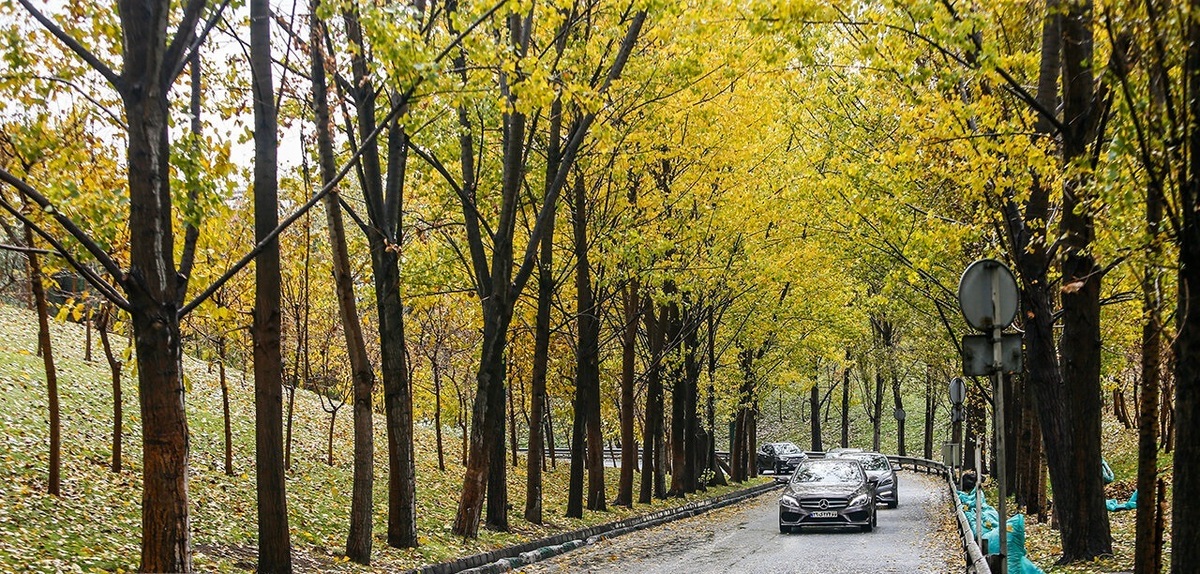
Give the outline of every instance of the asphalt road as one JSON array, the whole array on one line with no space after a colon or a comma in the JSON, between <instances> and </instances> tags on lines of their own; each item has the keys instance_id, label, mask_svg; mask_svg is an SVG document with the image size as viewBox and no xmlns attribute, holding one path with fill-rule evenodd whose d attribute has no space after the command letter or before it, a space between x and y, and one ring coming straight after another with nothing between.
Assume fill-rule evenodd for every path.
<instances>
[{"instance_id":1,"label":"asphalt road","mask_svg":"<svg viewBox=\"0 0 1200 574\"><path fill-rule=\"evenodd\" d=\"M954 543L955 532L944 483L939 478L906 471L899 473L900 503L898 509L879 508L878 527L871 533L832 529L806 529L800 534L780 534L778 527L778 490L734 506L597 543L518 570L532 574L567 573L661 574L700 573L738 574L805 573L821 574L896 573L949 573L962 571L962 560Z\"/></svg>"}]
</instances>

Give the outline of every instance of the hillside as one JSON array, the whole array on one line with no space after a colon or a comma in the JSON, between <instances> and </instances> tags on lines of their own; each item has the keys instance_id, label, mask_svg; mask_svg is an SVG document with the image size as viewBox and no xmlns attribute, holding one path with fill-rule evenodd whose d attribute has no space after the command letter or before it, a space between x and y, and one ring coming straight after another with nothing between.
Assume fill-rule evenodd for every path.
<instances>
[{"instance_id":1,"label":"hillside","mask_svg":"<svg viewBox=\"0 0 1200 574\"><path fill-rule=\"evenodd\" d=\"M98 340L94 341L93 362L84 362L84 330L76 324L52 322L53 348L57 363L62 411L63 497L45 495L49 445L44 375L36 349L36 321L31 311L0 305L0 421L6 429L0 442L0 571L72 572L129 571L138 566L140 533L140 430L136 385L127 366L124 373L124 466L120 474L111 473L112 396L109 371ZM520 518L524 503L524 465L509 470L512 534L482 531L478 540L465 540L448 534L462 478L457 440L447 437L447 471L438 471L432 430L417 427L418 521L422 545L416 550L395 550L385 546L386 466L382 416L376 416L375 558L371 569L347 563L343 555L350 499L352 436L348 408L339 411L334 428L334 466L325 464L328 419L315 394L301 390L296 397L292 469L288 473L288 502L294 558L298 571L341 571L399 570L649 511L652 506L586 513L584 520L564 519L567 474L565 464L545 474L547 526L539 527ZM254 568L256 531L253 459L253 382L239 370L229 371L233 426L235 475L224 475L221 400L216 371L207 363L185 356L191 459L189 488L195 567L204 571L238 572ZM617 479L614 468L605 483L615 497ZM675 506L680 500L657 501L652 507Z\"/></svg>"}]
</instances>

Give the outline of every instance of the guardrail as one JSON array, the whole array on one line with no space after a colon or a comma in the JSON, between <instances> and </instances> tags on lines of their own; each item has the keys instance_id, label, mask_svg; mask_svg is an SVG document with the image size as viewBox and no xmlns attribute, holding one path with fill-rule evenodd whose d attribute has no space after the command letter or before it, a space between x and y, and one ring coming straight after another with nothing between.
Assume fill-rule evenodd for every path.
<instances>
[{"instance_id":1,"label":"guardrail","mask_svg":"<svg viewBox=\"0 0 1200 574\"><path fill-rule=\"evenodd\" d=\"M940 475L944 477L959 529L960 539L962 550L965 556L967 574L991 574L985 558L974 538L974 534L969 525L957 497L957 488L953 481L953 477L947 466L943 463L922 458L888 455L888 459L902 468L907 464L915 471L923 470L928 473Z\"/></svg>"}]
</instances>

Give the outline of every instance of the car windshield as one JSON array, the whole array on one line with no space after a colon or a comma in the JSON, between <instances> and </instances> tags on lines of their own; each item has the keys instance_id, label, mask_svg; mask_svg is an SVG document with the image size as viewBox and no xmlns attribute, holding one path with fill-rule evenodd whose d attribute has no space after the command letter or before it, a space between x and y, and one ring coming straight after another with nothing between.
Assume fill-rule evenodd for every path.
<instances>
[{"instance_id":1,"label":"car windshield","mask_svg":"<svg viewBox=\"0 0 1200 574\"><path fill-rule=\"evenodd\" d=\"M860 461L865 470L871 471L874 470L887 470L890 468L890 464L885 456L878 455L874 456L866 455L868 456L854 456L854 458Z\"/></svg>"},{"instance_id":2,"label":"car windshield","mask_svg":"<svg viewBox=\"0 0 1200 574\"><path fill-rule=\"evenodd\" d=\"M791 443L781 443L776 446L776 453L781 456L787 456L801 454L802 452L797 446Z\"/></svg>"},{"instance_id":3,"label":"car windshield","mask_svg":"<svg viewBox=\"0 0 1200 574\"><path fill-rule=\"evenodd\" d=\"M823 462L819 463L815 462L799 467L792 479L793 483L822 484L854 483L861 482L861 475L858 464L849 461L833 463Z\"/></svg>"}]
</instances>

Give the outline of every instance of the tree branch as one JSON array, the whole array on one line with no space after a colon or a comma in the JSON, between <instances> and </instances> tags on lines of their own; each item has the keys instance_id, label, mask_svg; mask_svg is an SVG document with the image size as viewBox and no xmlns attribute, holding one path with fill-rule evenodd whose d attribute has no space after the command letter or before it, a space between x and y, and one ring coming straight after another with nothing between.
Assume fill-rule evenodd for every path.
<instances>
[{"instance_id":1,"label":"tree branch","mask_svg":"<svg viewBox=\"0 0 1200 574\"><path fill-rule=\"evenodd\" d=\"M31 253L39 255L57 256L62 257L62 254L57 251L16 245L0 244L0 250L17 252L22 253Z\"/></svg>"},{"instance_id":2,"label":"tree branch","mask_svg":"<svg viewBox=\"0 0 1200 574\"><path fill-rule=\"evenodd\" d=\"M0 207L11 213L33 232L40 236L53 246L58 255L62 257L104 296L123 310L129 311L133 308L126 299L118 292L116 288L106 282L93 271L82 264L72 256L60 242L38 226L1 196L0 198ZM113 277L120 277L120 274Z\"/></svg>"},{"instance_id":3,"label":"tree branch","mask_svg":"<svg viewBox=\"0 0 1200 574\"><path fill-rule=\"evenodd\" d=\"M252 261L266 246L334 189L348 173L360 163L366 148L360 147L350 159L326 185L292 214L285 219L249 252L240 259L225 273L179 310L178 316L180 320L210 297ZM418 78L393 104L388 114L363 141L377 138L402 111L416 89L422 82L422 78ZM466 30L457 36L439 55L434 61L439 61L455 46L461 43L466 35L507 2L503 0L470 25ZM7 174L0 168L0 175Z\"/></svg>"},{"instance_id":4,"label":"tree branch","mask_svg":"<svg viewBox=\"0 0 1200 574\"><path fill-rule=\"evenodd\" d=\"M101 264L109 275L115 278L121 278L124 274L117 263L86 233L67 217L53 207L50 201L26 182L10 173L0 166L0 180L12 185L16 190L36 203L48 214L52 216L61 225Z\"/></svg>"},{"instance_id":5,"label":"tree branch","mask_svg":"<svg viewBox=\"0 0 1200 574\"><path fill-rule=\"evenodd\" d=\"M183 53L176 55L177 59L166 77L168 84L174 81L182 72L187 63L204 42L211 31L220 20L226 7L230 5L230 0L223 0L221 4L213 14L209 17L200 33L189 43ZM175 43L179 41L180 36L178 35L170 48L175 48ZM184 31L182 24L179 29L179 34ZM169 63L173 61L168 59L164 61Z\"/></svg>"},{"instance_id":6,"label":"tree branch","mask_svg":"<svg viewBox=\"0 0 1200 574\"><path fill-rule=\"evenodd\" d=\"M55 22L37 10L29 0L18 0L23 7L47 30L104 77L115 88L120 91L122 87L122 78L74 38L61 29Z\"/></svg>"}]
</instances>

